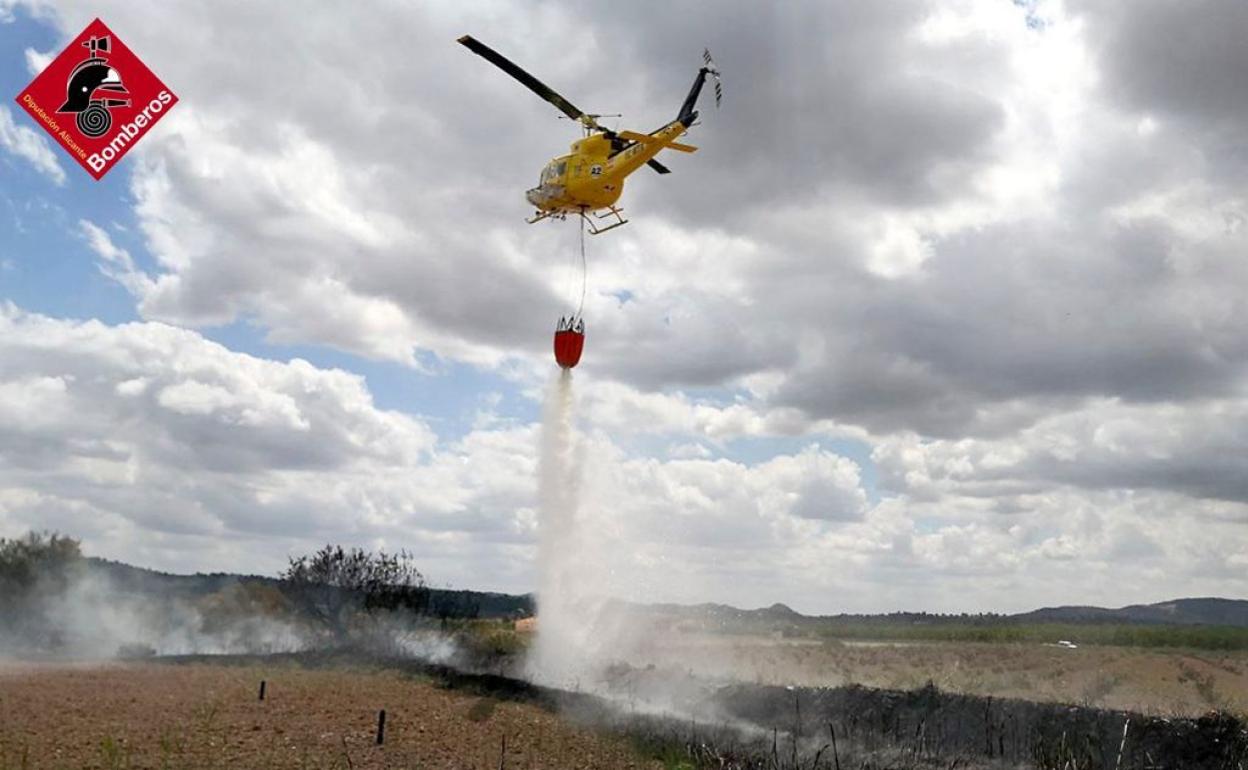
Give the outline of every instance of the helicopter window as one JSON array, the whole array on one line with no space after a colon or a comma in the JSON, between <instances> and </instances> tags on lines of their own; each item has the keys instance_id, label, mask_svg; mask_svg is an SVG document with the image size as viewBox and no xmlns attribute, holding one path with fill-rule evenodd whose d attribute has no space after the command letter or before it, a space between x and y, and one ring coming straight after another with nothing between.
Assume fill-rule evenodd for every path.
<instances>
[{"instance_id":1,"label":"helicopter window","mask_svg":"<svg viewBox=\"0 0 1248 770\"><path fill-rule=\"evenodd\" d=\"M566 170L567 165L566 162L560 162L557 169L556 175L562 177Z\"/></svg>"}]
</instances>

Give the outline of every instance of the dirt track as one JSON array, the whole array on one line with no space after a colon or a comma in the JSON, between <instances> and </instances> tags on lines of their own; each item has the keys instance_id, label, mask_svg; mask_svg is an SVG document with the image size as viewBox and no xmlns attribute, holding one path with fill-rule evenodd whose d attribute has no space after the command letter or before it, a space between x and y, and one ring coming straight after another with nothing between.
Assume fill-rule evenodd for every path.
<instances>
[{"instance_id":1,"label":"dirt track","mask_svg":"<svg viewBox=\"0 0 1248 770\"><path fill-rule=\"evenodd\" d=\"M406 768L498 768L506 735L505 768L654 768L623 742L573 727L553 714L529 704L495 701L437 687L428 681L389 671L305 670L293 667L252 667L140 665L74 666L0 666L0 770L51 768ZM375 746L376 719L380 708L387 709L385 746ZM268 680L266 701L257 701L259 680Z\"/></svg>"}]
</instances>

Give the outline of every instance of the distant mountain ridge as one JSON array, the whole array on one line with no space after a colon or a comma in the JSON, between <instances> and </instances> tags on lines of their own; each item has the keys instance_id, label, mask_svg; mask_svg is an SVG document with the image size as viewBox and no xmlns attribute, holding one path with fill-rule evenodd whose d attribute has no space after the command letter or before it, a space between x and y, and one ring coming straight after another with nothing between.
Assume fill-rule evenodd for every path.
<instances>
[{"instance_id":1,"label":"distant mountain ridge","mask_svg":"<svg viewBox=\"0 0 1248 770\"><path fill-rule=\"evenodd\" d=\"M781 603L758 609L743 609L720 603L685 605L666 603L633 605L653 612L718 623L742 623L755 626L794 625L835 620L857 620L907 624L968 623L1115 623L1169 625L1204 625L1248 628L1248 600L1205 597L1180 599L1143 605L1131 605L1114 609L1091 606L1056 606L1010 615L989 613L981 614L882 613L873 615L851 614L820 616L804 615ZM92 569L109 577L117 588L136 593L178 594L190 598L212 594L230 584L242 581L275 585L278 581L272 577L223 573L184 575L171 574L92 557L87 560ZM519 595L448 588L432 589L434 596L455 597L479 605L481 617L515 617L534 613L535 600L531 594Z\"/></svg>"},{"instance_id":2,"label":"distant mountain ridge","mask_svg":"<svg viewBox=\"0 0 1248 770\"><path fill-rule=\"evenodd\" d=\"M1222 598L1205 597L1180 599L1145 605L1131 605L1115 609L1079 606L1067 606L1044 608L1011 617L1024 621L1045 622L1117 622L1184 625L1211 625L1248 627L1248 601Z\"/></svg>"}]
</instances>

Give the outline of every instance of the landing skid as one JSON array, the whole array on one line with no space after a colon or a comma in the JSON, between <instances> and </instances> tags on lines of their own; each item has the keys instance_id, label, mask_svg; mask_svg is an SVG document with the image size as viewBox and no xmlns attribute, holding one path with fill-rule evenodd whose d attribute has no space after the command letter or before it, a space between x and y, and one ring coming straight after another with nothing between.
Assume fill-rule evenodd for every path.
<instances>
[{"instance_id":1,"label":"landing skid","mask_svg":"<svg viewBox=\"0 0 1248 770\"><path fill-rule=\"evenodd\" d=\"M534 224L538 222L549 218L564 219L567 215L551 211L537 211L532 218L525 219L525 222L529 224Z\"/></svg>"},{"instance_id":2,"label":"landing skid","mask_svg":"<svg viewBox=\"0 0 1248 770\"><path fill-rule=\"evenodd\" d=\"M623 219L621 210L611 205L605 214L595 214L592 220L585 211L580 212L581 216L589 226L589 232L593 235L597 235L627 224L629 220ZM595 224L594 218L599 220L614 216L616 221L604 227L599 227Z\"/></svg>"},{"instance_id":3,"label":"landing skid","mask_svg":"<svg viewBox=\"0 0 1248 770\"><path fill-rule=\"evenodd\" d=\"M598 235L626 224L630 221L623 218L621 209L610 205L605 213L599 214L595 213L592 218L584 208L578 212L588 226L588 232L592 235ZM525 220L530 225L547 219L562 220L566 219L568 212L562 211L536 211L534 216ZM615 221L601 228L594 221L610 217L614 217Z\"/></svg>"}]
</instances>

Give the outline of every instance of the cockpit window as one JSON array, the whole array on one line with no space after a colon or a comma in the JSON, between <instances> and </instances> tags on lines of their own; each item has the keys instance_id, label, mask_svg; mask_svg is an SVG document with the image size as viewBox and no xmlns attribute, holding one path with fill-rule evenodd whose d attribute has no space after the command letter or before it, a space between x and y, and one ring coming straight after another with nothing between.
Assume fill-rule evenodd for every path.
<instances>
[{"instance_id":1,"label":"cockpit window","mask_svg":"<svg viewBox=\"0 0 1248 770\"><path fill-rule=\"evenodd\" d=\"M554 181L565 173L567 166L567 161L557 163L553 162L545 167L541 175L541 183L545 183Z\"/></svg>"}]
</instances>

